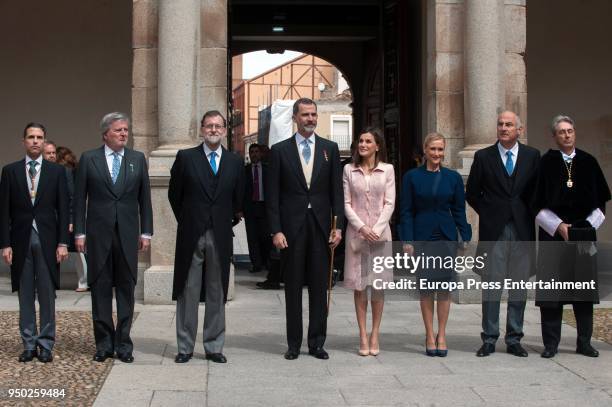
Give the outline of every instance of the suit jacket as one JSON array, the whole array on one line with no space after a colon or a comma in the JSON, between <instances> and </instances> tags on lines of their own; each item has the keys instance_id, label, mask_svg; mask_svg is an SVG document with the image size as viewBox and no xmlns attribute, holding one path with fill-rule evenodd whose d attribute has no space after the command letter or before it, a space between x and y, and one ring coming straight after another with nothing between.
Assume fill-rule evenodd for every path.
<instances>
[{"instance_id":1,"label":"suit jacket","mask_svg":"<svg viewBox=\"0 0 612 407\"><path fill-rule=\"evenodd\" d=\"M442 167L439 174L429 172L424 165L407 172L403 177L400 206L400 215L399 236L402 241L429 241L435 229L439 229L446 239L452 241L458 240L458 229L463 241L471 241L471 227L466 221L464 186L461 176L455 171ZM438 177L438 185L432 186L432 182Z\"/></svg>"},{"instance_id":2,"label":"suit jacket","mask_svg":"<svg viewBox=\"0 0 612 407\"><path fill-rule=\"evenodd\" d=\"M49 270L56 289L59 289L59 270L56 259L56 250L59 243L68 245L69 241L68 230L68 221L69 213L65 171L63 167L43 159L35 202L32 204L28 187L25 160L23 159L3 167L0 185L0 247L12 247L13 253L13 259L11 269L12 291L19 291L19 283L27 252L29 248L33 220L35 220L42 248L44 259Z\"/></svg>"},{"instance_id":3,"label":"suit jacket","mask_svg":"<svg viewBox=\"0 0 612 407\"><path fill-rule=\"evenodd\" d=\"M150 188L147 164L143 153L125 147L117 182L113 184L110 175L103 146L82 154L76 174L74 202L75 224L74 229L75 235L86 234L86 241L88 256L88 281L90 285L95 282L110 252L115 225L117 225L121 246L134 281L137 279L137 270L139 238L142 233L153 234L153 220Z\"/></svg>"},{"instance_id":4,"label":"suit jacket","mask_svg":"<svg viewBox=\"0 0 612 407\"><path fill-rule=\"evenodd\" d=\"M265 218L266 214L264 205L256 205L252 199L253 189L253 175L252 164L245 165L245 186L243 210L245 218ZM267 197L265 190L267 186L268 167L265 163L261 163L261 176L260 183L263 184L264 190L264 202Z\"/></svg>"},{"instance_id":5,"label":"suit jacket","mask_svg":"<svg viewBox=\"0 0 612 407\"><path fill-rule=\"evenodd\" d=\"M297 236L298 232L305 221L309 203L310 203L320 229L325 236L329 236L332 216L337 216L337 228L342 229L344 218L343 206L342 175L338 145L333 142L315 135L316 139L313 167L310 189L308 189L300 161L295 135L274 145L271 149L266 205L271 234L283 232L290 247Z\"/></svg>"},{"instance_id":6,"label":"suit jacket","mask_svg":"<svg viewBox=\"0 0 612 407\"><path fill-rule=\"evenodd\" d=\"M244 187L244 169L241 158L223 148L217 174L218 180L216 188L214 188L214 176L202 144L196 147L179 151L171 170L171 176L168 193L168 198L177 221L177 230L172 297L175 301L183 291L194 251L199 239L209 227L212 227L220 263L224 290L224 298L227 299L230 263L233 252L232 239L232 222L234 215L242 210ZM205 301L205 278L202 279L201 301Z\"/></svg>"},{"instance_id":7,"label":"suit jacket","mask_svg":"<svg viewBox=\"0 0 612 407\"><path fill-rule=\"evenodd\" d=\"M466 200L479 215L479 241L497 241L507 223L513 221L520 241L535 241L535 217L530 205L539 165L540 153L535 148L519 143L519 149L515 166L512 176L507 174L496 143L476 152L467 182L466 193Z\"/></svg>"}]
</instances>

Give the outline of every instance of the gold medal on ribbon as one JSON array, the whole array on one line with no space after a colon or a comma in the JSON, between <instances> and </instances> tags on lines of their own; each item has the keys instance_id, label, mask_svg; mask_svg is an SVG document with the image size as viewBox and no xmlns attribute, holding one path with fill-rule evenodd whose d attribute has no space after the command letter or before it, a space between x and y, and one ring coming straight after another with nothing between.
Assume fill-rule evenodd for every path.
<instances>
[{"instance_id":1,"label":"gold medal on ribbon","mask_svg":"<svg viewBox=\"0 0 612 407\"><path fill-rule=\"evenodd\" d=\"M568 179L566 183L566 184L568 188L572 188L573 187L572 174L572 170L573 160L569 160L569 165L567 161L563 160L564 163L568 174Z\"/></svg>"}]
</instances>

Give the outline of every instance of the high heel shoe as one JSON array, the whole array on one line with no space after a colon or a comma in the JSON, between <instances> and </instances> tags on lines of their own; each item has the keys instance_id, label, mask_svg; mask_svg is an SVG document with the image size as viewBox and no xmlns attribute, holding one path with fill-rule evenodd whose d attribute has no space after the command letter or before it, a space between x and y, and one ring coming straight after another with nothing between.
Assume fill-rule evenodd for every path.
<instances>
[{"instance_id":1,"label":"high heel shoe","mask_svg":"<svg viewBox=\"0 0 612 407\"><path fill-rule=\"evenodd\" d=\"M436 348L437 356L442 357L446 357L448 353L448 349L439 349L438 346L438 336L436 336Z\"/></svg>"},{"instance_id":2,"label":"high heel shoe","mask_svg":"<svg viewBox=\"0 0 612 407\"><path fill-rule=\"evenodd\" d=\"M380 350L379 346L374 347L373 348L371 339L370 337L369 346L370 344L370 349L369 354L373 356L377 356L380 352Z\"/></svg>"},{"instance_id":3,"label":"high heel shoe","mask_svg":"<svg viewBox=\"0 0 612 407\"><path fill-rule=\"evenodd\" d=\"M360 347L358 353L361 356L367 356L370 354L369 343L367 342L366 341L364 346L363 343L365 342L360 342Z\"/></svg>"},{"instance_id":4,"label":"high heel shoe","mask_svg":"<svg viewBox=\"0 0 612 407\"><path fill-rule=\"evenodd\" d=\"M427 341L426 339L425 346L425 352L427 356L434 357L438 355L438 351L437 348L432 349L428 348L427 347Z\"/></svg>"}]
</instances>

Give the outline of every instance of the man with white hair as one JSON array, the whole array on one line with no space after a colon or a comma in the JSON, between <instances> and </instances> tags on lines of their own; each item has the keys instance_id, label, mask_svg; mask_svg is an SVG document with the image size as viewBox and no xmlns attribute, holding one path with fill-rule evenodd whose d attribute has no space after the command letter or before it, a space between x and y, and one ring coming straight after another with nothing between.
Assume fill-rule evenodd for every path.
<instances>
[{"instance_id":1,"label":"man with white hair","mask_svg":"<svg viewBox=\"0 0 612 407\"><path fill-rule=\"evenodd\" d=\"M153 227L151 197L147 164L144 154L126 147L129 133L129 117L122 113L115 112L105 115L101 122L100 127L104 144L100 147L82 154L76 174L74 203L75 213L75 245L78 251L88 253L88 283L91 289L93 323L96 346L95 361L102 362L116 353L121 362L129 363L133 362L133 345L130 335L134 306L134 293L137 277L138 250L149 249ZM114 286L117 306L117 324L113 323L112 310L113 288Z\"/></svg>"}]
</instances>

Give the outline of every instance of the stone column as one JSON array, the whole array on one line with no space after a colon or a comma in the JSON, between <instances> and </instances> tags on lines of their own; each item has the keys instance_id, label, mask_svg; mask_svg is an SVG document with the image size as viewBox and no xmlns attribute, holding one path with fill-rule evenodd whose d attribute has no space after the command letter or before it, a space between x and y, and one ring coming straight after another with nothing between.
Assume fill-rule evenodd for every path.
<instances>
[{"instance_id":1,"label":"stone column","mask_svg":"<svg viewBox=\"0 0 612 407\"><path fill-rule=\"evenodd\" d=\"M144 303L171 303L171 297L176 230L176 222L167 198L167 192L171 167L178 149L195 145L197 122L196 116L197 102L197 56L200 38L200 0L161 0L158 6L159 31L158 52L158 115L159 143L157 149L151 153L149 161L149 172L151 181L154 215L154 236L151 249L151 267L144 272Z\"/></svg>"},{"instance_id":2,"label":"stone column","mask_svg":"<svg viewBox=\"0 0 612 407\"><path fill-rule=\"evenodd\" d=\"M496 132L495 119L497 114L504 109L505 97L504 89L505 81L504 58L505 54L504 25L504 0L465 0L465 7L465 94L464 102L465 120L465 148L458 154L463 162L463 168L459 171L464 175L468 174L475 151L494 142Z\"/></svg>"}]
</instances>

